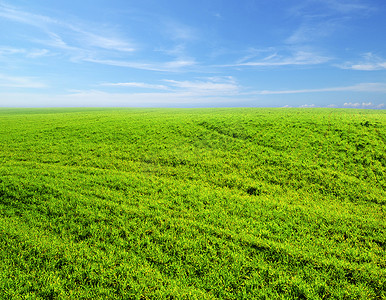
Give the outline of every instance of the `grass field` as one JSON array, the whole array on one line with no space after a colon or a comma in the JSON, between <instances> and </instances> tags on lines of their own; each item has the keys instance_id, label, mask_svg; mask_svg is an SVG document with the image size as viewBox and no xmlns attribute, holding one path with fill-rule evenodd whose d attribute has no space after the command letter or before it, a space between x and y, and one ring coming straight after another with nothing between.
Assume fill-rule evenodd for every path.
<instances>
[{"instance_id":1,"label":"grass field","mask_svg":"<svg viewBox=\"0 0 386 300\"><path fill-rule=\"evenodd\" d=\"M299 299L386 299L385 205L386 193L386 110L307 109L83 109L0 109L0 299Z\"/></svg>"}]
</instances>

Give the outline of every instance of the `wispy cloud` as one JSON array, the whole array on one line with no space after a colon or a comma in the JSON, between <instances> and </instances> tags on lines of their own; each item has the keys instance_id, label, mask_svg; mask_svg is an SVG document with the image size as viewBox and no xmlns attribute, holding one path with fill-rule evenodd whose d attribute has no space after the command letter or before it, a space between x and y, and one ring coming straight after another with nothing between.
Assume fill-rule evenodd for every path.
<instances>
[{"instance_id":1,"label":"wispy cloud","mask_svg":"<svg viewBox=\"0 0 386 300\"><path fill-rule=\"evenodd\" d=\"M107 50L122 52L133 52L135 49L132 44L125 39L120 37L117 33L112 30L100 27L93 30L87 29L95 27L91 24L82 24L79 22L66 22L58 19L21 10L19 8L2 3L0 3L0 17L16 22L21 23L35 27L41 30L46 36L48 40L39 40L35 39L32 41L48 45L54 48L70 51L87 50L108 49Z\"/></svg>"},{"instance_id":2,"label":"wispy cloud","mask_svg":"<svg viewBox=\"0 0 386 300\"><path fill-rule=\"evenodd\" d=\"M130 87L137 88L152 89L165 90L169 89L166 85L154 84L145 83L141 82L124 82L122 83L102 83L101 86L120 87Z\"/></svg>"},{"instance_id":3,"label":"wispy cloud","mask_svg":"<svg viewBox=\"0 0 386 300\"><path fill-rule=\"evenodd\" d=\"M161 80L166 84L158 84L139 82L108 83L101 84L101 86L116 87L124 87L152 89L165 90L169 91L170 93L179 94L185 93L187 95L205 95L209 96L218 95L226 95L231 96L237 94L241 88L233 77L229 76L220 76L216 77L198 78L195 80L189 80L181 81L177 80L167 79Z\"/></svg>"},{"instance_id":4,"label":"wispy cloud","mask_svg":"<svg viewBox=\"0 0 386 300\"><path fill-rule=\"evenodd\" d=\"M11 88L30 88L34 89L45 88L48 86L46 84L41 82L37 80L33 77L23 77L9 76L4 74L0 74L0 87Z\"/></svg>"},{"instance_id":5,"label":"wispy cloud","mask_svg":"<svg viewBox=\"0 0 386 300\"><path fill-rule=\"evenodd\" d=\"M17 54L21 54L26 52L26 50L21 48L7 47L3 47L5 46L1 47L0 48L0 56L7 56Z\"/></svg>"},{"instance_id":6,"label":"wispy cloud","mask_svg":"<svg viewBox=\"0 0 386 300\"><path fill-rule=\"evenodd\" d=\"M266 90L255 92L257 94L263 95L286 94L293 94L308 93L331 92L369 92L386 93L386 83L360 83L360 84L349 86L336 87L332 87L316 89L308 89L286 90L276 90L278 91L270 90Z\"/></svg>"},{"instance_id":7,"label":"wispy cloud","mask_svg":"<svg viewBox=\"0 0 386 300\"><path fill-rule=\"evenodd\" d=\"M35 49L37 48L29 49L20 48L6 47L0 47L0 58L3 57L8 58L14 55L22 55L28 58L35 58L52 55L50 51L46 49Z\"/></svg>"},{"instance_id":8,"label":"wispy cloud","mask_svg":"<svg viewBox=\"0 0 386 300\"><path fill-rule=\"evenodd\" d=\"M102 59L88 58L83 58L84 61L101 64L115 66L130 68L145 70L157 71L168 72L177 72L184 68L193 66L196 64L194 61L186 60L177 60L166 62L143 63L139 62L119 60Z\"/></svg>"},{"instance_id":9,"label":"wispy cloud","mask_svg":"<svg viewBox=\"0 0 386 300\"><path fill-rule=\"evenodd\" d=\"M235 64L225 65L227 67L244 67L276 67L280 66L313 65L325 63L331 60L331 58L326 56L321 55L308 50L309 49L299 49L283 51L284 50L275 50L275 48L270 48L265 51L258 51L256 54L261 56L265 52L265 56L258 58L254 55L249 55L237 61Z\"/></svg>"},{"instance_id":10,"label":"wispy cloud","mask_svg":"<svg viewBox=\"0 0 386 300\"><path fill-rule=\"evenodd\" d=\"M337 66L343 69L349 69L353 70L368 71L385 70L386 68L386 59L385 59L370 52L369 52L362 55L362 59L358 62L347 62L343 64Z\"/></svg>"},{"instance_id":11,"label":"wispy cloud","mask_svg":"<svg viewBox=\"0 0 386 300\"><path fill-rule=\"evenodd\" d=\"M117 51L126 52L132 52L136 50L131 43L117 37L105 36L82 30L79 28L74 27L70 29L79 34L79 43L88 46Z\"/></svg>"},{"instance_id":12,"label":"wispy cloud","mask_svg":"<svg viewBox=\"0 0 386 300\"><path fill-rule=\"evenodd\" d=\"M362 18L374 11L373 7L367 2L359 0L309 0L307 1L300 1L300 4L292 6L289 12L290 16L298 19L299 23L298 27L285 39L285 43L293 45L302 44L307 44L311 43L315 44L319 44L321 40L328 37L341 30L345 30L348 28L346 24L356 17Z\"/></svg>"},{"instance_id":13,"label":"wispy cloud","mask_svg":"<svg viewBox=\"0 0 386 300\"><path fill-rule=\"evenodd\" d=\"M230 76L221 76L217 77L212 77L206 78L199 80L187 81L163 80L170 85L180 90L195 94L216 95L223 95L225 94L230 95L234 95L238 93L240 89L240 87L234 78Z\"/></svg>"},{"instance_id":14,"label":"wispy cloud","mask_svg":"<svg viewBox=\"0 0 386 300\"><path fill-rule=\"evenodd\" d=\"M168 19L161 22L165 36L166 36L170 39L178 41L188 42L193 40L197 40L198 34L194 28L182 23L175 20Z\"/></svg>"},{"instance_id":15,"label":"wispy cloud","mask_svg":"<svg viewBox=\"0 0 386 300\"><path fill-rule=\"evenodd\" d=\"M46 49L34 49L27 52L26 56L30 58L37 58L50 55L50 51Z\"/></svg>"},{"instance_id":16,"label":"wispy cloud","mask_svg":"<svg viewBox=\"0 0 386 300\"><path fill-rule=\"evenodd\" d=\"M312 21L308 20L303 22L286 40L285 38L285 43L290 44L304 44L315 41L320 41L320 39L330 36L337 29L338 25L337 20L319 21L312 20Z\"/></svg>"},{"instance_id":17,"label":"wispy cloud","mask_svg":"<svg viewBox=\"0 0 386 300\"><path fill-rule=\"evenodd\" d=\"M4 3L0 3L0 17L20 23L26 24L43 29L48 30L48 26L56 25L59 23L55 19L45 16L31 13L23 11L13 6Z\"/></svg>"},{"instance_id":18,"label":"wispy cloud","mask_svg":"<svg viewBox=\"0 0 386 300\"><path fill-rule=\"evenodd\" d=\"M306 1L302 1L295 5L291 7L290 12L291 16L300 16L308 18L313 17L313 18L320 17L329 17L337 15L345 15L362 14L373 11L374 9L369 3L361 0L308 0Z\"/></svg>"},{"instance_id":19,"label":"wispy cloud","mask_svg":"<svg viewBox=\"0 0 386 300\"><path fill-rule=\"evenodd\" d=\"M179 43L170 47L158 47L154 49L155 52L159 52L168 55L168 56L177 57L182 60L187 60L186 55L186 51L187 51L185 43Z\"/></svg>"},{"instance_id":20,"label":"wispy cloud","mask_svg":"<svg viewBox=\"0 0 386 300\"><path fill-rule=\"evenodd\" d=\"M327 6L330 10L342 13L349 14L354 12L359 13L363 13L370 11L374 10L373 9L369 4L364 2L365 1L357 0L356 1L350 0L314 0L314 1L322 3Z\"/></svg>"}]
</instances>

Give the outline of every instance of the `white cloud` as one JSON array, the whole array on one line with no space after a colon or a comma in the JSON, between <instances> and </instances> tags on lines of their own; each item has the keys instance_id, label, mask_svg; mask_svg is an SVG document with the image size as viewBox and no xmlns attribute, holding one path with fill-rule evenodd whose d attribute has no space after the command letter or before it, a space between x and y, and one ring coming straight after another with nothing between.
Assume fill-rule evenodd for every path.
<instances>
[{"instance_id":1,"label":"white cloud","mask_svg":"<svg viewBox=\"0 0 386 300\"><path fill-rule=\"evenodd\" d=\"M133 52L135 49L132 44L125 39L121 38L115 31L106 29L105 27L95 26L95 24L81 24L78 22L66 22L49 17L24 11L12 6L0 3L0 17L16 22L26 24L38 28L47 35L48 40L34 40L35 42L39 42L56 48L70 51L87 50L105 49L113 51L124 52ZM93 30L89 30L88 28L94 28Z\"/></svg>"},{"instance_id":2,"label":"white cloud","mask_svg":"<svg viewBox=\"0 0 386 300\"><path fill-rule=\"evenodd\" d=\"M101 84L102 86L119 87L128 87L141 88L150 89L167 90L168 88L167 86L163 85L151 84L140 82L126 82L122 83L105 83Z\"/></svg>"},{"instance_id":3,"label":"white cloud","mask_svg":"<svg viewBox=\"0 0 386 300\"><path fill-rule=\"evenodd\" d=\"M26 24L43 29L48 29L48 27L58 23L57 21L49 17L30 13L20 10L15 7L1 3L0 4L0 17L11 20L17 22Z\"/></svg>"},{"instance_id":4,"label":"white cloud","mask_svg":"<svg viewBox=\"0 0 386 300\"><path fill-rule=\"evenodd\" d=\"M197 63L193 60L190 60L178 59L176 60L175 60L164 63L164 67L163 69L167 71L169 69L176 69L191 66L195 65Z\"/></svg>"},{"instance_id":5,"label":"white cloud","mask_svg":"<svg viewBox=\"0 0 386 300\"><path fill-rule=\"evenodd\" d=\"M31 88L35 89L40 88L44 88L48 86L42 82L36 81L36 79L32 77L22 77L10 76L2 74L0 74L0 87L13 88Z\"/></svg>"},{"instance_id":6,"label":"white cloud","mask_svg":"<svg viewBox=\"0 0 386 300\"><path fill-rule=\"evenodd\" d=\"M192 66L196 64L194 61L188 60L176 60L167 62L153 63L143 63L131 61L115 60L109 60L90 58L83 58L84 61L101 64L115 66L130 68L145 70L159 71L168 72L177 72L184 68Z\"/></svg>"},{"instance_id":7,"label":"white cloud","mask_svg":"<svg viewBox=\"0 0 386 300\"><path fill-rule=\"evenodd\" d=\"M344 103L343 106L348 107L352 107L357 108L361 106L361 103L354 103L348 102L350 103Z\"/></svg>"},{"instance_id":8,"label":"white cloud","mask_svg":"<svg viewBox=\"0 0 386 300\"><path fill-rule=\"evenodd\" d=\"M191 27L176 21L168 19L170 20L164 20L163 24L165 36L172 39L172 40L187 41L191 41L197 39L197 34L194 28Z\"/></svg>"},{"instance_id":9,"label":"white cloud","mask_svg":"<svg viewBox=\"0 0 386 300\"><path fill-rule=\"evenodd\" d=\"M163 79L164 85L155 84L140 82L107 83L100 84L101 86L118 87L129 87L164 90L168 90L170 93L179 94L185 93L187 95L197 95L204 96L225 95L230 96L238 94L240 88L236 81L233 77L229 76L220 76L216 77L210 77L193 80L180 81L176 80L167 79Z\"/></svg>"},{"instance_id":10,"label":"white cloud","mask_svg":"<svg viewBox=\"0 0 386 300\"><path fill-rule=\"evenodd\" d=\"M227 67L240 67L244 66L257 67L275 67L280 66L303 65L309 65L322 64L332 59L329 57L320 55L306 49L299 49L287 51L283 51L275 50L275 48L270 48L266 50L256 51L256 53L245 57L238 61L237 63L229 65L224 65ZM260 55L265 52L268 53L263 57L259 59L256 59L255 55ZM288 53L282 54L279 52L290 52Z\"/></svg>"},{"instance_id":11,"label":"white cloud","mask_svg":"<svg viewBox=\"0 0 386 300\"><path fill-rule=\"evenodd\" d=\"M112 93L95 90L86 90L84 91L78 91L68 94L57 95L24 93L0 93L0 106L11 107L163 107L178 106L176 107L198 106L202 107L209 106L233 106L241 100L234 97L228 97L225 95L220 96L216 95L201 95L191 91L169 92L147 93Z\"/></svg>"},{"instance_id":12,"label":"white cloud","mask_svg":"<svg viewBox=\"0 0 386 300\"><path fill-rule=\"evenodd\" d=\"M75 32L79 34L78 43L87 47L96 47L111 50L125 52L132 52L136 50L131 43L118 37L113 37L114 33L110 32L105 35L102 35L83 30L78 27L71 26L70 28Z\"/></svg>"},{"instance_id":13,"label":"white cloud","mask_svg":"<svg viewBox=\"0 0 386 300\"><path fill-rule=\"evenodd\" d=\"M305 22L290 35L285 41L288 44L299 44L306 43L317 40L318 42L322 38L326 37L332 34L337 28L339 26L336 21L329 20L327 21L321 21L317 22L313 20L312 22L310 21Z\"/></svg>"},{"instance_id":14,"label":"white cloud","mask_svg":"<svg viewBox=\"0 0 386 300\"><path fill-rule=\"evenodd\" d=\"M348 14L350 14L354 12L360 13L364 13L372 10L372 9L369 5L364 3L363 1L343 0L317 0L320 2L324 4L329 8L334 11L341 13Z\"/></svg>"},{"instance_id":15,"label":"white cloud","mask_svg":"<svg viewBox=\"0 0 386 300\"><path fill-rule=\"evenodd\" d=\"M233 77L229 77L225 76L226 77L209 77L204 80L188 81L163 80L168 83L172 86L181 90L188 91L195 94L216 95L233 95L239 92L239 86Z\"/></svg>"},{"instance_id":16,"label":"white cloud","mask_svg":"<svg viewBox=\"0 0 386 300\"><path fill-rule=\"evenodd\" d=\"M347 62L342 65L338 65L339 68L345 69L358 70L365 71L386 70L386 59L385 59L370 52L362 54L362 60L358 62L352 63L354 62Z\"/></svg>"},{"instance_id":17,"label":"white cloud","mask_svg":"<svg viewBox=\"0 0 386 300\"><path fill-rule=\"evenodd\" d=\"M28 58L37 58L39 57L51 55L50 51L46 49L35 49L37 48L31 49L16 48L10 47L0 47L0 57L3 57L8 58L11 56L16 55L20 55L24 56Z\"/></svg>"},{"instance_id":18,"label":"white cloud","mask_svg":"<svg viewBox=\"0 0 386 300\"><path fill-rule=\"evenodd\" d=\"M289 12L291 16L299 19L299 25L289 36L284 42L288 44L303 44L313 42L320 43L322 39L330 36L339 31L347 29L346 23L354 17L359 16L363 18L364 15L368 14L374 10L368 3L364 3L364 1L352 0L308 0L306 1L297 1L300 3L291 7Z\"/></svg>"},{"instance_id":19,"label":"white cloud","mask_svg":"<svg viewBox=\"0 0 386 300\"><path fill-rule=\"evenodd\" d=\"M185 44L181 43L168 48L160 47L159 47L154 50L154 51L159 52L172 56L183 57L185 54L186 47Z\"/></svg>"},{"instance_id":20,"label":"white cloud","mask_svg":"<svg viewBox=\"0 0 386 300\"><path fill-rule=\"evenodd\" d=\"M9 47L0 47L0 56L5 56L17 54L22 54L26 52L26 50L25 49Z\"/></svg>"},{"instance_id":21,"label":"white cloud","mask_svg":"<svg viewBox=\"0 0 386 300\"><path fill-rule=\"evenodd\" d=\"M340 16L358 14L362 15L366 13L370 12L374 10L369 4L364 1L360 0L308 0L306 1L302 1L292 7L289 12L291 16L300 16L309 18L326 17Z\"/></svg>"},{"instance_id":22,"label":"white cloud","mask_svg":"<svg viewBox=\"0 0 386 300\"><path fill-rule=\"evenodd\" d=\"M234 106L239 102L243 103L254 100L254 96L242 95L238 92L239 87L235 79L227 76L223 77L217 77L199 78L193 81L181 81L164 79L165 85L159 85L141 82L105 83L100 86L113 87L129 87L148 88L150 91L114 93L97 90L83 90L73 91L68 94L57 95L41 94L24 94L16 93L0 94L1 101L0 106L89 106L130 106L139 107L162 106L227 106L225 105ZM151 89L155 89L164 90L161 92L152 92Z\"/></svg>"},{"instance_id":23,"label":"white cloud","mask_svg":"<svg viewBox=\"0 0 386 300\"><path fill-rule=\"evenodd\" d=\"M32 58L36 58L49 55L50 53L50 51L46 49L34 49L27 53L27 57Z\"/></svg>"},{"instance_id":24,"label":"white cloud","mask_svg":"<svg viewBox=\"0 0 386 300\"><path fill-rule=\"evenodd\" d=\"M349 69L356 70L368 71L381 70L386 69L386 62L382 62L384 63L370 64L353 64L352 66L348 67Z\"/></svg>"},{"instance_id":25,"label":"white cloud","mask_svg":"<svg viewBox=\"0 0 386 300\"><path fill-rule=\"evenodd\" d=\"M371 102L353 102L355 103L349 102L347 102L343 104L344 107L353 108L373 108L380 109L385 106L384 105L383 103L379 104L375 104Z\"/></svg>"},{"instance_id":26,"label":"white cloud","mask_svg":"<svg viewBox=\"0 0 386 300\"><path fill-rule=\"evenodd\" d=\"M279 94L294 94L307 93L330 92L342 92L346 91L350 92L373 92L386 93L386 83L360 83L360 84L349 86L336 87L332 87L316 89L309 89L287 90L278 90L276 91L272 90L268 90L258 91L254 93L262 95Z\"/></svg>"},{"instance_id":27,"label":"white cloud","mask_svg":"<svg viewBox=\"0 0 386 300\"><path fill-rule=\"evenodd\" d=\"M298 107L305 108L313 108L317 106L314 104L305 104Z\"/></svg>"}]
</instances>

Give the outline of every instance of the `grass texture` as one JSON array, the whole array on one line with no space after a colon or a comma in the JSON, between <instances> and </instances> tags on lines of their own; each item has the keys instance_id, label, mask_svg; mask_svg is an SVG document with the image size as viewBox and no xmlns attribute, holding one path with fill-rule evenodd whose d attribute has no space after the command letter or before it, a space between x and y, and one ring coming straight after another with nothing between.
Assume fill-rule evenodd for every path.
<instances>
[{"instance_id":1,"label":"grass texture","mask_svg":"<svg viewBox=\"0 0 386 300\"><path fill-rule=\"evenodd\" d=\"M386 114L384 110L230 108L219 109L0 109L0 298L7 299L386 299L385 229L386 173Z\"/></svg>"}]
</instances>

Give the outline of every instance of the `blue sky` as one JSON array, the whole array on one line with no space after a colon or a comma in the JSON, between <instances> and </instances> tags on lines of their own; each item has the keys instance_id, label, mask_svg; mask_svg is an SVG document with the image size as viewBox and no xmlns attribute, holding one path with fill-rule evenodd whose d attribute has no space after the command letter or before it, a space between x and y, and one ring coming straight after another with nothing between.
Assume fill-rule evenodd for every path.
<instances>
[{"instance_id":1,"label":"blue sky","mask_svg":"<svg viewBox=\"0 0 386 300\"><path fill-rule=\"evenodd\" d=\"M0 0L0 107L72 106L157 107L218 107L241 106L274 107L327 107L386 108L386 1L382 0L197 0L91 0L63 1L41 0Z\"/></svg>"}]
</instances>

